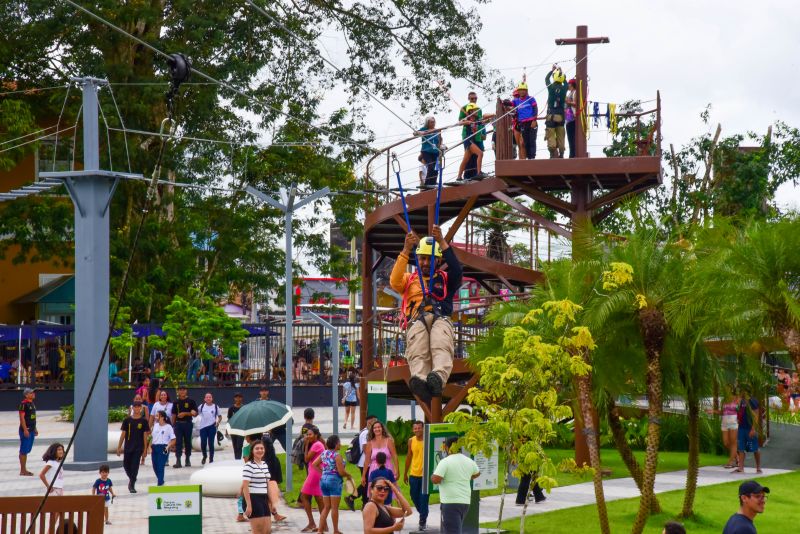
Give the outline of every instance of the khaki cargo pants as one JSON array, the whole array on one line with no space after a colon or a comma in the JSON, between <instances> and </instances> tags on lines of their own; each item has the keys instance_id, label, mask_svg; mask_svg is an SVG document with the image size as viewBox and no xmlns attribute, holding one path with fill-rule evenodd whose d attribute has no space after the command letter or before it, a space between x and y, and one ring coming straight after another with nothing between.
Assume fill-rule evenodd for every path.
<instances>
[{"instance_id":1,"label":"khaki cargo pants","mask_svg":"<svg viewBox=\"0 0 800 534\"><path fill-rule=\"evenodd\" d=\"M454 331L452 323L449 317L440 317L434 321L434 315L425 313L424 320L416 320L411 323L407 331L407 344L406 357L409 365L411 376L416 376L425 381L430 372L436 373L441 379L443 384L446 384L453 367L454 349Z\"/></svg>"},{"instance_id":2,"label":"khaki cargo pants","mask_svg":"<svg viewBox=\"0 0 800 534\"><path fill-rule=\"evenodd\" d=\"M547 146L551 154L557 149L559 153L563 155L565 148L565 136L564 119L563 115L551 115L546 116L546 124L545 138L547 142ZM546 125L556 123L556 125L551 127Z\"/></svg>"}]
</instances>

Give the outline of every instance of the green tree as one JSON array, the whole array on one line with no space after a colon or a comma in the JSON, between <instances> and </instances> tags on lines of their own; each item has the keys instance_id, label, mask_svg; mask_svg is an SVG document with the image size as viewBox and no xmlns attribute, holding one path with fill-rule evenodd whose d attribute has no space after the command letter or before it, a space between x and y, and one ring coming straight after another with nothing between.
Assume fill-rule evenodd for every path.
<instances>
[{"instance_id":1,"label":"green tree","mask_svg":"<svg viewBox=\"0 0 800 534\"><path fill-rule=\"evenodd\" d=\"M572 379L573 375L586 375L591 370L583 359L572 354L568 351L577 346L588 347L591 343L591 335L584 329L568 329L568 336L562 335L566 326L561 314L563 303L549 303L543 308L533 308L511 302L493 310L490 319L497 321L498 325L484 342L478 345L471 361L480 375L478 386L471 388L466 400L473 406L473 414L457 412L448 415L446 419L455 423L458 430L465 433L460 443L472 453L490 454L492 445L496 443L501 454L505 460L498 528L502 519L508 475L512 464L517 465L515 475L535 473L540 486L548 490L556 485L553 463L547 456L543 446L557 435L554 429L556 421L570 417L572 409L559 401L557 385ZM509 314L518 315L523 312L525 316L514 325L506 326Z\"/></svg>"},{"instance_id":2,"label":"green tree","mask_svg":"<svg viewBox=\"0 0 800 534\"><path fill-rule=\"evenodd\" d=\"M418 0L398 2L360 1L343 4L331 1L262 3L267 17L245 3L177 1L156 5L140 1L96 0L80 4L162 51L187 53L196 68L243 90L253 98L242 97L217 84L196 77L182 87L176 99L175 117L180 135L216 139L223 143L169 142L164 155L164 180L228 189L251 184L275 196L279 187L357 189L354 166L370 149L371 134L365 122L366 89L385 100L417 102L421 110L443 105L447 96L429 81L454 76L484 77L475 8L465 9L452 0L431 4ZM281 233L280 214L235 192L194 190L162 186L141 237L124 304L142 321L162 320L174 294L186 297L193 286L214 299L225 297L231 290L255 291L259 301L280 290L283 254L275 235ZM126 127L155 133L165 115L166 63L152 51L63 2L9 0L0 14L0 24L7 38L0 47L0 80L13 80L20 89L57 85L77 74L109 78L114 97L105 89L99 93L100 105L109 126L118 128L117 103ZM0 254L11 244L21 245L20 261L29 261L37 255L69 261L72 256L72 207L68 200L46 197L4 203L0 226ZM62 126L75 124L80 102L79 92L72 90L65 99L64 92L0 96L0 140L8 140L59 119ZM125 181L117 190L111 209L112 294L118 286L144 202L144 184ZM102 134L102 166L128 170L128 152L132 171L150 175L161 143L153 134L128 134L126 148L122 134L111 131L109 147ZM294 226L295 244L314 265L326 272L342 272L341 262L316 229L325 219L313 217ZM347 238L361 233L360 199L353 196L337 196L329 201ZM334 72L321 59L326 56L319 39L332 31L347 41L342 69ZM321 117L320 109L328 93L342 88L349 97L348 106ZM37 146L33 144L3 154L3 167L13 166ZM57 159L72 159L71 145L62 135ZM410 66L413 76L396 82L400 63Z\"/></svg>"},{"instance_id":3,"label":"green tree","mask_svg":"<svg viewBox=\"0 0 800 534\"><path fill-rule=\"evenodd\" d=\"M149 336L148 341L151 347L164 351L168 371L175 376L182 376L188 361L187 350L191 347L200 357L215 342L219 342L227 354L238 354L238 343L247 337L247 332L238 320L228 317L222 309L207 298L199 296L196 291L192 291L188 300L176 295L166 309L166 317L162 327L166 337Z\"/></svg>"}]
</instances>

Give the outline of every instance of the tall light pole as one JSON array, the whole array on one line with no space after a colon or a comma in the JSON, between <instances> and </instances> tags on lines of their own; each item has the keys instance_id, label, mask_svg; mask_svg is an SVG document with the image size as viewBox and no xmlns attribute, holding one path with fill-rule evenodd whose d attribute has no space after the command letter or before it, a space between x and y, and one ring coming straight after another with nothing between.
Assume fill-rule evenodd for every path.
<instances>
[{"instance_id":1,"label":"tall light pole","mask_svg":"<svg viewBox=\"0 0 800 534\"><path fill-rule=\"evenodd\" d=\"M281 196L285 204L251 186L247 186L246 191L255 198L279 210L284 213L286 258L285 267L286 290L285 288L286 311L285 361L286 391L285 402L291 409L293 404L292 391L293 318L294 314L292 284L293 277L292 260L292 222L294 213L306 205L330 194L330 189L326 187L311 194L302 199L296 200L294 187L289 189L281 188ZM290 458L292 446L292 435L293 419L290 419L287 423L286 443L283 445L286 452L286 491L292 491L292 464Z\"/></svg>"}]
</instances>

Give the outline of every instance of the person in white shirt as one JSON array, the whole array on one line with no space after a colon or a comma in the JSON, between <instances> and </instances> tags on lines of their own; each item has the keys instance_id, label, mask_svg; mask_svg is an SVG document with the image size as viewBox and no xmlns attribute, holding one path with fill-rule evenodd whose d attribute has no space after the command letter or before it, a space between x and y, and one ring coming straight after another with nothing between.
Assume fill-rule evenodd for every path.
<instances>
[{"instance_id":1,"label":"person in white shirt","mask_svg":"<svg viewBox=\"0 0 800 534\"><path fill-rule=\"evenodd\" d=\"M262 441L256 439L251 445L251 450L246 459L247 460L242 470L243 481L242 492L246 507L245 514L250 520L250 524L253 534L268 534L271 530L271 517L274 509L274 504L280 500L280 493L277 483L271 479L269 468L264 458L265 454L265 447Z\"/></svg>"},{"instance_id":2,"label":"person in white shirt","mask_svg":"<svg viewBox=\"0 0 800 534\"><path fill-rule=\"evenodd\" d=\"M161 390L158 395L158 399L153 405L150 411L150 417L149 422L151 429L156 421L156 417L159 411L164 411L168 416L168 420L169 422L169 417L172 412L173 403L169 401L169 395L167 391Z\"/></svg>"},{"instance_id":3,"label":"person in white shirt","mask_svg":"<svg viewBox=\"0 0 800 534\"><path fill-rule=\"evenodd\" d=\"M204 403L199 406L198 413L200 420L199 426L202 457L201 463L205 465L207 458L212 464L214 460L214 440L218 426L222 420L222 416L218 407L213 401L213 397L211 393L206 393L204 399Z\"/></svg>"},{"instance_id":4,"label":"person in white shirt","mask_svg":"<svg viewBox=\"0 0 800 534\"><path fill-rule=\"evenodd\" d=\"M62 444L58 443L53 443L48 448L42 458L46 464L40 473L39 477L45 486L45 488L49 488L52 481L52 487L49 495L59 496L63 496L63 469L58 470L60 462L64 459L65 450ZM57 470L59 474L56 476ZM54 476L56 480L53 482Z\"/></svg>"},{"instance_id":5,"label":"person in white shirt","mask_svg":"<svg viewBox=\"0 0 800 534\"><path fill-rule=\"evenodd\" d=\"M164 485L164 480L165 468L168 463L169 452L174 451L176 438L173 427L170 425L166 410L161 410L156 413L156 420L154 424L151 428L151 433L152 441L150 447L153 469L157 479L157 485L160 486Z\"/></svg>"}]
</instances>

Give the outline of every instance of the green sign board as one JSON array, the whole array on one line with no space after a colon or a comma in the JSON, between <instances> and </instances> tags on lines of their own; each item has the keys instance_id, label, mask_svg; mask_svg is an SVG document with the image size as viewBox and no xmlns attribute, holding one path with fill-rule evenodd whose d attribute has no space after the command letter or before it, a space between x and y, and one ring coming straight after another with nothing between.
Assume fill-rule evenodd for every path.
<instances>
[{"instance_id":1,"label":"green sign board","mask_svg":"<svg viewBox=\"0 0 800 534\"><path fill-rule=\"evenodd\" d=\"M179 486L150 486L148 497L149 534L173 534L178 530L183 534L202 534L202 489L200 485L183 485Z\"/></svg>"},{"instance_id":2,"label":"green sign board","mask_svg":"<svg viewBox=\"0 0 800 534\"><path fill-rule=\"evenodd\" d=\"M438 486L431 483L430 478L439 462L443 458L447 456L448 452L445 447L445 441L451 437L460 437L461 433L455 432L453 424L449 423L437 423L435 424L426 424L423 437L424 446L423 463L423 492L430 494L439 493Z\"/></svg>"},{"instance_id":3,"label":"green sign board","mask_svg":"<svg viewBox=\"0 0 800 534\"><path fill-rule=\"evenodd\" d=\"M384 381L369 381L367 385L367 400L368 412L375 415L379 420L385 424L387 420L387 400L388 384Z\"/></svg>"}]
</instances>

